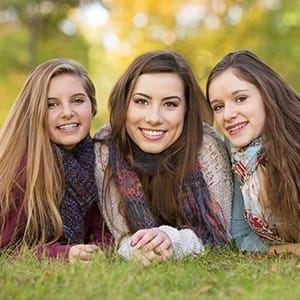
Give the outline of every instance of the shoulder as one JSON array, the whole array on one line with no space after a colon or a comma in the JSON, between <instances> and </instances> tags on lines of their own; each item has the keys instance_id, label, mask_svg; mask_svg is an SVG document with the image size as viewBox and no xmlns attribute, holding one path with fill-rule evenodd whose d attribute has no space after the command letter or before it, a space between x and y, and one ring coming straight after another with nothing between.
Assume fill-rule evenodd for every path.
<instances>
[{"instance_id":1,"label":"shoulder","mask_svg":"<svg viewBox=\"0 0 300 300\"><path fill-rule=\"evenodd\" d=\"M225 144L219 133L212 127L205 123L203 123L203 139L202 144L199 155L202 157L204 156L208 158L212 155L218 153L225 157L226 161L228 158L228 152L227 152Z\"/></svg>"},{"instance_id":2,"label":"shoulder","mask_svg":"<svg viewBox=\"0 0 300 300\"><path fill-rule=\"evenodd\" d=\"M216 175L218 169L223 173L223 176L231 176L230 160L228 151L227 150L224 141L214 128L204 123L203 125L204 129L203 139L202 144L200 150L198 154L198 160L202 166L203 171L204 173L208 172Z\"/></svg>"},{"instance_id":3,"label":"shoulder","mask_svg":"<svg viewBox=\"0 0 300 300\"><path fill-rule=\"evenodd\" d=\"M204 123L204 132L202 145L198 157L198 159L201 165L203 176L211 193L212 193L222 209L222 214L224 218L227 229L230 229L231 217L232 187L232 176L229 156L224 142L215 129Z\"/></svg>"},{"instance_id":4,"label":"shoulder","mask_svg":"<svg viewBox=\"0 0 300 300\"><path fill-rule=\"evenodd\" d=\"M101 177L104 173L104 171L108 163L109 155L109 150L105 142L104 143L105 138L109 136L111 132L111 128L109 123L108 123L100 127L96 133L93 138L94 142L94 146L96 165L96 176L100 176ZM98 174L100 171L101 175Z\"/></svg>"},{"instance_id":5,"label":"shoulder","mask_svg":"<svg viewBox=\"0 0 300 300\"><path fill-rule=\"evenodd\" d=\"M103 140L103 139L111 134L111 127L109 123L107 123L105 124L99 128L97 132L95 133L94 138L94 142L98 142L99 140Z\"/></svg>"}]
</instances>

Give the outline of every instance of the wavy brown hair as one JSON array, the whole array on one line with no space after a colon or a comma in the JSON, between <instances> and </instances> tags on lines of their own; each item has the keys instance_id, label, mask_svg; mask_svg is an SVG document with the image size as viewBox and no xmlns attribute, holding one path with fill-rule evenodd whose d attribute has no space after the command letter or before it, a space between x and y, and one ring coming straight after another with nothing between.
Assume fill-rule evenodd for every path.
<instances>
[{"instance_id":1,"label":"wavy brown hair","mask_svg":"<svg viewBox=\"0 0 300 300\"><path fill-rule=\"evenodd\" d=\"M263 205L269 208L275 218L281 221L283 225L280 231L281 236L287 241L293 242L299 241L300 235L300 128L300 96L282 77L255 54L246 50L240 50L228 54L213 68L208 77L206 88L206 95L209 102L209 88L212 80L228 69L232 69L236 76L256 86L259 90L263 99L266 113L266 119L262 135L264 138L267 157L267 165L265 183L264 187L267 200Z\"/></svg>"},{"instance_id":2,"label":"wavy brown hair","mask_svg":"<svg viewBox=\"0 0 300 300\"><path fill-rule=\"evenodd\" d=\"M159 174L152 177L148 176L144 176L140 178L152 211L155 217L159 216L163 220L165 224L181 226L187 223L183 216L183 210L178 200L178 186L181 187L184 179L187 174L191 173L202 143L203 131L202 121L212 124L212 115L203 93L200 88L190 65L179 53L172 51L162 51L159 50L146 53L136 58L129 66L117 82L113 88L109 98L110 117L110 121L112 129L112 138L116 141L124 155L131 153L133 147L133 143L125 130L126 114L133 91L139 76L143 74L170 73L177 74L183 82L186 107L184 125L182 133L178 139L168 149L167 154L160 163L160 170ZM136 230L127 217L127 223L132 233ZM121 202L121 213L124 209Z\"/></svg>"},{"instance_id":3,"label":"wavy brown hair","mask_svg":"<svg viewBox=\"0 0 300 300\"><path fill-rule=\"evenodd\" d=\"M94 116L97 111L97 104L95 96L95 88L85 69L78 62L65 58L56 58L43 63L33 69L29 75L0 131L0 218L4 221L1 225L3 229L11 211L14 209L15 201L13 197L23 195L21 200L27 219L23 241L28 245L32 245L58 239L62 232L62 221L58 209L63 194L64 180L56 151L49 138L47 121L48 105L48 89L51 79L60 74L73 74L79 77L92 104L92 112Z\"/></svg>"}]
</instances>

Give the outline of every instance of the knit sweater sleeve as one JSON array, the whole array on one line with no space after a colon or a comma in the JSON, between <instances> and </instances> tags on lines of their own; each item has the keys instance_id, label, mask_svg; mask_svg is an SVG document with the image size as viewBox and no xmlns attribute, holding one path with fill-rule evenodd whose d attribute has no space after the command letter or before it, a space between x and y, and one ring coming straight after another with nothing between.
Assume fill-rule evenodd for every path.
<instances>
[{"instance_id":1,"label":"knit sweater sleeve","mask_svg":"<svg viewBox=\"0 0 300 300\"><path fill-rule=\"evenodd\" d=\"M102 219L100 212L97 206L93 205L89 210L86 215L84 219L84 231L85 237L84 244L94 244L98 246L103 249L108 246L112 243L112 236ZM42 246L36 247L36 254L38 257L45 256L49 258L62 258L67 260L70 248L76 244L70 244L66 245L58 241Z\"/></svg>"},{"instance_id":2,"label":"knit sweater sleeve","mask_svg":"<svg viewBox=\"0 0 300 300\"><path fill-rule=\"evenodd\" d=\"M201 165L204 178L212 195L219 204L228 235L230 231L231 217L232 199L233 191L231 170L229 156L224 143L217 132L211 127L204 123L204 133L202 146L198 158Z\"/></svg>"},{"instance_id":3,"label":"knit sweater sleeve","mask_svg":"<svg viewBox=\"0 0 300 300\"><path fill-rule=\"evenodd\" d=\"M110 134L110 128L108 124L106 124L98 130L94 138L95 160L96 160L95 175L99 198L100 200L98 204L102 213L104 220L116 243L118 244L121 238L129 232L126 222L124 218L119 211L120 197L121 197L114 183L107 184L109 179L105 176L105 171L109 162L109 152L108 148L102 141L106 136ZM105 187L108 185L107 190Z\"/></svg>"},{"instance_id":4,"label":"knit sweater sleeve","mask_svg":"<svg viewBox=\"0 0 300 300\"><path fill-rule=\"evenodd\" d=\"M173 249L173 259L177 260L186 256L200 254L204 252L204 247L202 241L197 236L191 229L177 229L171 226L165 225L157 227L161 230L167 234L170 239L172 243ZM118 249L118 253L123 259L128 260L132 258L135 248L130 246L131 236L127 236L122 238Z\"/></svg>"}]
</instances>

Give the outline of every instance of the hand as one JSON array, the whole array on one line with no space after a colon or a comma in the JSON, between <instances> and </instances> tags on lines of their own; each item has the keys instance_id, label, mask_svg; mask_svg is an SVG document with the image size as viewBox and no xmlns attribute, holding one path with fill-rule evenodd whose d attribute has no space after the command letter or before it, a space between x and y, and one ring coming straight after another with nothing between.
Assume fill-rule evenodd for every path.
<instances>
[{"instance_id":1,"label":"hand","mask_svg":"<svg viewBox=\"0 0 300 300\"><path fill-rule=\"evenodd\" d=\"M297 255L295 256L300 256L300 243L285 243L287 244L278 245L274 245L270 246L269 250L269 254L274 254L289 253Z\"/></svg>"},{"instance_id":2,"label":"hand","mask_svg":"<svg viewBox=\"0 0 300 300\"><path fill-rule=\"evenodd\" d=\"M148 229L143 229L139 230L131 237L131 241L130 245L135 248L133 254L134 258L140 261L146 266L152 262L156 261L160 262L168 260L173 254L173 246L172 242L167 234L161 230L157 228L152 228Z\"/></svg>"},{"instance_id":3,"label":"hand","mask_svg":"<svg viewBox=\"0 0 300 300\"><path fill-rule=\"evenodd\" d=\"M87 265L94 255L96 253L100 252L100 250L98 246L91 244L79 244L71 247L68 254L68 259L70 263L73 263L79 261Z\"/></svg>"}]
</instances>

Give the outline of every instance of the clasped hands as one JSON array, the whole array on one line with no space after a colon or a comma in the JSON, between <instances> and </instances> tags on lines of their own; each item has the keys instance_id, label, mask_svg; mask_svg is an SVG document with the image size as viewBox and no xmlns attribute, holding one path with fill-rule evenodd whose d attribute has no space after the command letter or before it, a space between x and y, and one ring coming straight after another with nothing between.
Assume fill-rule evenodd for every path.
<instances>
[{"instance_id":1,"label":"clasped hands","mask_svg":"<svg viewBox=\"0 0 300 300\"><path fill-rule=\"evenodd\" d=\"M130 245L133 249L132 256L133 259L140 262L145 266L149 265L153 262L163 262L169 260L173 255L173 246L172 242L167 234L163 231L158 228L150 228L148 229L143 229L139 230L131 236L131 240Z\"/></svg>"}]
</instances>

